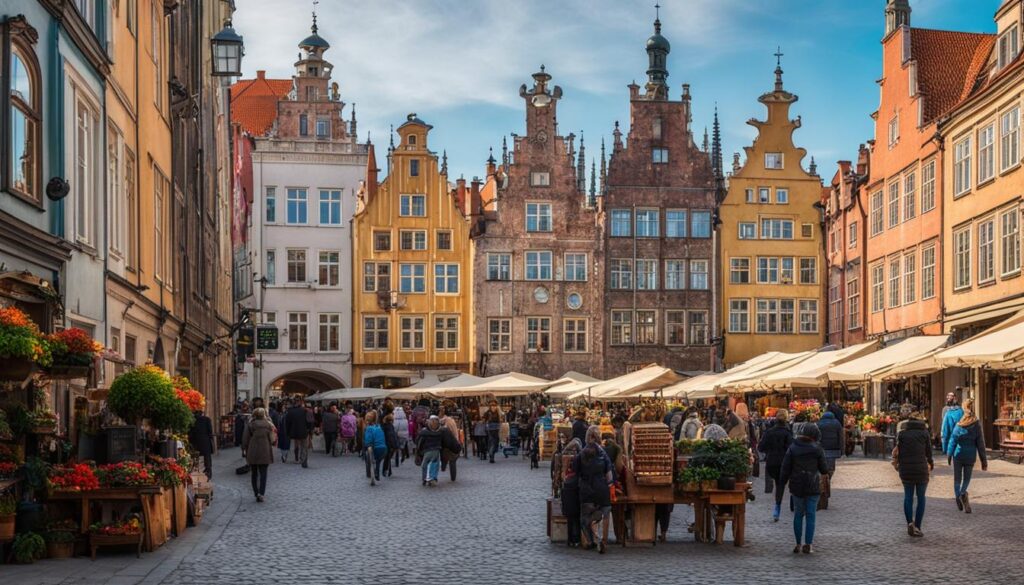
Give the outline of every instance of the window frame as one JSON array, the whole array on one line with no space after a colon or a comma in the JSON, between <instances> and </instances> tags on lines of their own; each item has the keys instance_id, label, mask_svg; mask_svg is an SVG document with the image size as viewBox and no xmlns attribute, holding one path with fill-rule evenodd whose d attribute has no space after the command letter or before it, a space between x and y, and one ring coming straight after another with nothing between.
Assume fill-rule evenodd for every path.
<instances>
[{"instance_id":1,"label":"window frame","mask_svg":"<svg viewBox=\"0 0 1024 585\"><path fill-rule=\"evenodd\" d=\"M917 299L917 263L916 250L903 254L902 265L902 270L903 288L902 292L903 296L903 305L909 305L915 303Z\"/></svg>"},{"instance_id":2,"label":"window frame","mask_svg":"<svg viewBox=\"0 0 1024 585\"><path fill-rule=\"evenodd\" d=\"M587 282L589 278L588 254L585 252L575 252L563 252L563 281L570 282Z\"/></svg>"},{"instance_id":3,"label":"window frame","mask_svg":"<svg viewBox=\"0 0 1024 585\"><path fill-rule=\"evenodd\" d=\"M459 263L435 263L433 272L434 284L434 291L436 295L447 296L458 295L461 290L461 271ZM442 269L442 274L438 274L438 269ZM450 271L454 267L454 275ZM443 287L437 286L443 282Z\"/></svg>"},{"instance_id":4,"label":"window frame","mask_svg":"<svg viewBox=\"0 0 1024 585\"><path fill-rule=\"evenodd\" d=\"M527 233L549 233L553 231L553 224L552 205L550 202L536 201L527 201L525 204L525 229ZM535 225L531 229L531 220ZM535 209L531 213L531 206Z\"/></svg>"},{"instance_id":5,"label":"window frame","mask_svg":"<svg viewBox=\"0 0 1024 585\"><path fill-rule=\"evenodd\" d=\"M409 262L405 263L399 263L399 294L427 294L426 279L426 263L420 263ZM410 269L408 275L404 274L404 269L408 267ZM407 281L410 289L406 290ZM422 269L417 272L417 268ZM421 286L416 286L418 282Z\"/></svg>"},{"instance_id":6,"label":"window frame","mask_svg":"<svg viewBox=\"0 0 1024 585\"><path fill-rule=\"evenodd\" d=\"M936 282L935 275L937 258L936 257L937 248L935 244L922 247L921 270L921 290L920 298L922 301L936 297ZM929 257L931 261L927 261Z\"/></svg>"},{"instance_id":7,"label":"window frame","mask_svg":"<svg viewBox=\"0 0 1024 585\"><path fill-rule=\"evenodd\" d=\"M552 324L552 318L549 316L527 316L525 320L526 322L526 338L525 353L550 353L553 351L551 346Z\"/></svg>"},{"instance_id":8,"label":"window frame","mask_svg":"<svg viewBox=\"0 0 1024 585\"><path fill-rule=\"evenodd\" d=\"M970 193L973 187L972 178L972 136L969 134L954 143L953 154L953 198L955 199Z\"/></svg>"},{"instance_id":9,"label":"window frame","mask_svg":"<svg viewBox=\"0 0 1024 585\"><path fill-rule=\"evenodd\" d=\"M1020 105L1015 106L1000 115L1000 172L1003 173L1017 167L1020 163Z\"/></svg>"},{"instance_id":10,"label":"window frame","mask_svg":"<svg viewBox=\"0 0 1024 585\"><path fill-rule=\"evenodd\" d=\"M633 271L633 260L626 258L613 258L609 260L609 288L612 290L633 290L635 274ZM627 277L627 282L623 282L623 276Z\"/></svg>"},{"instance_id":11,"label":"window frame","mask_svg":"<svg viewBox=\"0 0 1024 585\"><path fill-rule=\"evenodd\" d=\"M583 354L590 353L590 328L589 319L584 317L563 317L562 344L562 352L572 354ZM580 349L580 342L582 339L582 349ZM579 325L583 326L581 331Z\"/></svg>"},{"instance_id":12,"label":"window frame","mask_svg":"<svg viewBox=\"0 0 1024 585\"><path fill-rule=\"evenodd\" d=\"M549 250L526 250L524 253L524 280L535 282L552 281L554 269L553 262L553 252ZM531 255L535 255L535 264L536 274L534 278L530 278L531 261ZM547 272L545 277L545 264L543 260L545 253L547 256L547 261L546 266Z\"/></svg>"},{"instance_id":13,"label":"window frame","mask_svg":"<svg viewBox=\"0 0 1024 585\"><path fill-rule=\"evenodd\" d=\"M994 283L996 276L995 255L996 251L995 220L994 216L989 216L977 222L977 282L978 286Z\"/></svg>"},{"instance_id":14,"label":"window frame","mask_svg":"<svg viewBox=\"0 0 1024 585\"><path fill-rule=\"evenodd\" d=\"M615 208L610 210L609 215L610 228L609 233L611 238L624 237L632 237L632 229L633 217L632 210L627 208ZM623 225L625 228L625 233L621 233Z\"/></svg>"},{"instance_id":15,"label":"window frame","mask_svg":"<svg viewBox=\"0 0 1024 585\"><path fill-rule=\"evenodd\" d=\"M340 250L319 250L317 256L317 264L318 286L323 287L336 288L341 286L340 273L341 275L341 254ZM327 270L327 284L324 284L323 279L325 266ZM329 258L331 254L335 255L334 261ZM328 258L325 262L324 255L328 254ZM334 268L332 277L332 267Z\"/></svg>"},{"instance_id":16,"label":"window frame","mask_svg":"<svg viewBox=\"0 0 1024 585\"><path fill-rule=\"evenodd\" d=\"M399 324L400 342L399 347L400 351L406 351L417 352L426 350L426 316L421 314L413 314L399 316ZM407 336L410 343L406 344ZM407 323L411 326L406 328ZM417 344L417 333L419 336ZM418 322L419 327L415 327Z\"/></svg>"},{"instance_id":17,"label":"window frame","mask_svg":"<svg viewBox=\"0 0 1024 585\"><path fill-rule=\"evenodd\" d=\"M686 310L680 309L666 309L664 312L664 342L667 347L675 347L686 346L689 339L688 332L686 314Z\"/></svg>"},{"instance_id":18,"label":"window frame","mask_svg":"<svg viewBox=\"0 0 1024 585\"><path fill-rule=\"evenodd\" d=\"M362 314L362 338L361 343L363 352L375 352L388 351L390 344L390 315L386 314ZM372 343L367 343L369 336L372 336ZM368 322L372 322L373 327L367 327Z\"/></svg>"},{"instance_id":19,"label":"window frame","mask_svg":"<svg viewBox=\"0 0 1024 585\"><path fill-rule=\"evenodd\" d=\"M459 351L459 340L461 336L461 329L460 316L457 314L435 314L433 317L433 327L434 347L435 351L442 352L455 352ZM454 320L454 326L450 323ZM440 339L441 343L437 343Z\"/></svg>"},{"instance_id":20,"label":"window frame","mask_svg":"<svg viewBox=\"0 0 1024 585\"><path fill-rule=\"evenodd\" d=\"M665 238L679 239L688 237L689 232L688 228L689 216L687 209L665 209L665 221L666 225ZM675 215L675 220L671 217Z\"/></svg>"},{"instance_id":21,"label":"window frame","mask_svg":"<svg viewBox=\"0 0 1024 585\"><path fill-rule=\"evenodd\" d=\"M495 353L506 354L512 353L512 319L503 317L498 318L488 318L488 353L495 354ZM497 341L499 349L494 349L494 342ZM494 327L496 323L498 327L496 332ZM503 325L507 325L507 330L504 329Z\"/></svg>"},{"instance_id":22,"label":"window frame","mask_svg":"<svg viewBox=\"0 0 1024 585\"><path fill-rule=\"evenodd\" d=\"M664 264L664 290L686 290L688 282L687 279L687 269L686 271L687 260L683 259L665 259Z\"/></svg>"},{"instance_id":23,"label":"window frame","mask_svg":"<svg viewBox=\"0 0 1024 585\"><path fill-rule=\"evenodd\" d=\"M709 290L710 268L710 261L706 259L690 259L688 266L688 288L691 290ZM701 286L699 280L703 274L703 282ZM702 266L703 270L698 270L696 266Z\"/></svg>"},{"instance_id":24,"label":"window frame","mask_svg":"<svg viewBox=\"0 0 1024 585\"><path fill-rule=\"evenodd\" d=\"M728 326L728 332L734 334L749 334L751 331L750 314L750 298L729 298ZM742 317L743 328L736 327L736 317ZM743 306L740 309L739 305Z\"/></svg>"},{"instance_id":25,"label":"window frame","mask_svg":"<svg viewBox=\"0 0 1024 585\"><path fill-rule=\"evenodd\" d=\"M978 129L977 133L978 149L978 157L977 184L982 185L994 179L996 175L995 148L995 123L993 122Z\"/></svg>"},{"instance_id":26,"label":"window frame","mask_svg":"<svg viewBox=\"0 0 1024 585\"><path fill-rule=\"evenodd\" d=\"M751 257L729 257L729 280L730 284L743 285L752 284L751 273ZM741 266L745 262L745 267ZM743 276L738 279L737 276Z\"/></svg>"},{"instance_id":27,"label":"window frame","mask_svg":"<svg viewBox=\"0 0 1024 585\"><path fill-rule=\"evenodd\" d=\"M308 312L287 312L289 343L288 351L309 351L309 328Z\"/></svg>"},{"instance_id":28,"label":"window frame","mask_svg":"<svg viewBox=\"0 0 1024 585\"><path fill-rule=\"evenodd\" d=\"M341 351L341 313L318 313L318 342L319 352L324 353L336 353ZM332 328L335 332L333 338L334 344L330 343L332 335L331 332ZM325 336L327 342L327 346L325 349ZM327 318L325 323L325 317Z\"/></svg>"},{"instance_id":29,"label":"window frame","mask_svg":"<svg viewBox=\"0 0 1024 585\"><path fill-rule=\"evenodd\" d=\"M1020 211L1016 206L999 214L999 223L1000 277L1004 278L1021 273L1021 256ZM1011 217L1013 230L1008 232L1008 221ZM1012 259L1014 265L1008 270L1008 259Z\"/></svg>"},{"instance_id":30,"label":"window frame","mask_svg":"<svg viewBox=\"0 0 1024 585\"><path fill-rule=\"evenodd\" d=\"M308 225L308 188L302 187L286 187L286 225ZM293 204L294 207L295 218L293 222Z\"/></svg>"},{"instance_id":31,"label":"window frame","mask_svg":"<svg viewBox=\"0 0 1024 585\"><path fill-rule=\"evenodd\" d=\"M291 284L304 284L308 282L308 249L304 248L286 248L286 283ZM293 253L296 253L296 259L292 257ZM301 260L297 257L301 253ZM301 279L299 277L301 271Z\"/></svg>"},{"instance_id":32,"label":"window frame","mask_svg":"<svg viewBox=\"0 0 1024 585\"><path fill-rule=\"evenodd\" d=\"M634 232L637 238L660 238L660 209L656 208L636 208L634 215L634 224L635 222ZM650 215L653 214L653 222Z\"/></svg>"},{"instance_id":33,"label":"window frame","mask_svg":"<svg viewBox=\"0 0 1024 585\"><path fill-rule=\"evenodd\" d=\"M5 103L8 109L2 116L6 120L2 140L3 160L0 164L0 176L3 190L39 209L43 208L43 124L42 72L33 46L34 42L28 26L16 27L9 21L0 27L8 36L9 42L3 53L5 70L10 73L4 77L0 90L7 99ZM15 129L15 111L21 115L26 129L31 127L31 137L27 131L24 139L32 145L31 158L33 162L32 169L27 179L32 182L23 189L14 179L16 172L12 160L16 153L13 133ZM15 91L13 79L13 60L16 55L23 66L30 94L27 99L19 92Z\"/></svg>"},{"instance_id":34,"label":"window frame","mask_svg":"<svg viewBox=\"0 0 1024 585\"><path fill-rule=\"evenodd\" d=\"M667 164L669 161L669 149L664 147L653 147L651 156L652 164Z\"/></svg>"},{"instance_id":35,"label":"window frame","mask_svg":"<svg viewBox=\"0 0 1024 585\"><path fill-rule=\"evenodd\" d=\"M319 226L336 226L340 227L342 224L342 203L341 190L337 189L319 189ZM327 222L324 221L325 211L327 212Z\"/></svg>"},{"instance_id":36,"label":"window frame","mask_svg":"<svg viewBox=\"0 0 1024 585\"><path fill-rule=\"evenodd\" d=\"M426 194L407 193L405 194L400 194L399 201L399 217L427 217L427 209ZM422 206L422 213L417 214L417 202L420 202Z\"/></svg>"},{"instance_id":37,"label":"window frame","mask_svg":"<svg viewBox=\"0 0 1024 585\"><path fill-rule=\"evenodd\" d=\"M399 229L399 251L425 251L428 249L427 234L427 230L421 229ZM408 243L412 247L406 247L406 236L410 238Z\"/></svg>"},{"instance_id":38,"label":"window frame","mask_svg":"<svg viewBox=\"0 0 1024 585\"><path fill-rule=\"evenodd\" d=\"M489 252L487 255L487 281L499 282L512 280L512 254L507 252ZM497 271L496 276L492 275L492 269Z\"/></svg>"},{"instance_id":39,"label":"window frame","mask_svg":"<svg viewBox=\"0 0 1024 585\"><path fill-rule=\"evenodd\" d=\"M969 225L953 231L953 244L952 248L953 256L953 288L954 292L966 290L972 288L972 263L971 259L972 247L972 232L971 227Z\"/></svg>"},{"instance_id":40,"label":"window frame","mask_svg":"<svg viewBox=\"0 0 1024 585\"><path fill-rule=\"evenodd\" d=\"M764 156L764 164L765 170L784 170L785 166L785 156L783 152L766 152ZM777 157L777 164L775 165L769 164L770 157Z\"/></svg>"}]
</instances>

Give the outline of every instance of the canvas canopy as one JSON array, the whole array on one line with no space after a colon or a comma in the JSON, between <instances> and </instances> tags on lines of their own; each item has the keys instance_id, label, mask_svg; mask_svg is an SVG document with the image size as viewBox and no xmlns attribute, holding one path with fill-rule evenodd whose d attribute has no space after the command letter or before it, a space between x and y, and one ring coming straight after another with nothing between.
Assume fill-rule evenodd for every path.
<instances>
[{"instance_id":1,"label":"canvas canopy","mask_svg":"<svg viewBox=\"0 0 1024 585\"><path fill-rule=\"evenodd\" d=\"M554 397L567 397L581 393L585 393L588 389L598 384L602 383L602 381L587 375L573 371L569 371L561 378L552 382L552 386L545 391L545 394Z\"/></svg>"},{"instance_id":2,"label":"canvas canopy","mask_svg":"<svg viewBox=\"0 0 1024 585\"><path fill-rule=\"evenodd\" d=\"M636 396L643 392L661 389L681 381L684 378L673 370L656 364L652 364L641 369L616 377L594 386L588 390L590 396L603 398Z\"/></svg>"},{"instance_id":3,"label":"canvas canopy","mask_svg":"<svg viewBox=\"0 0 1024 585\"><path fill-rule=\"evenodd\" d=\"M803 359L796 359L780 366L761 371L741 383L740 387L747 391L764 390L788 390L799 387L810 388L820 388L828 385L827 373L829 368L860 357L877 350L878 343L874 341L841 349L815 352Z\"/></svg>"},{"instance_id":4,"label":"canvas canopy","mask_svg":"<svg viewBox=\"0 0 1024 585\"><path fill-rule=\"evenodd\" d=\"M828 371L828 377L830 381L865 382L881 378L890 369L896 366L920 359L927 354L940 348L948 342L948 336L944 335L911 337L877 351L832 367Z\"/></svg>"},{"instance_id":5,"label":"canvas canopy","mask_svg":"<svg viewBox=\"0 0 1024 585\"><path fill-rule=\"evenodd\" d=\"M349 400L355 401L383 399L393 395L389 390L376 388L346 388L327 391L311 395L305 398L307 401L320 402L343 402Z\"/></svg>"},{"instance_id":6,"label":"canvas canopy","mask_svg":"<svg viewBox=\"0 0 1024 585\"><path fill-rule=\"evenodd\" d=\"M452 398L484 395L507 396L519 396L542 391L551 386L552 382L524 374L514 372L483 378L467 374L462 374L453 378L426 388L433 394L442 397Z\"/></svg>"},{"instance_id":7,"label":"canvas canopy","mask_svg":"<svg viewBox=\"0 0 1024 585\"><path fill-rule=\"evenodd\" d=\"M716 374L714 373L706 373L698 375L668 387L663 390L664 397L671 397L691 399L709 398L714 396L715 392L715 380L719 379L725 372Z\"/></svg>"},{"instance_id":8,"label":"canvas canopy","mask_svg":"<svg viewBox=\"0 0 1024 585\"><path fill-rule=\"evenodd\" d=\"M1024 310L1008 320L963 342L935 354L935 361L940 367L986 367L994 369L1010 369L1024 366Z\"/></svg>"}]
</instances>

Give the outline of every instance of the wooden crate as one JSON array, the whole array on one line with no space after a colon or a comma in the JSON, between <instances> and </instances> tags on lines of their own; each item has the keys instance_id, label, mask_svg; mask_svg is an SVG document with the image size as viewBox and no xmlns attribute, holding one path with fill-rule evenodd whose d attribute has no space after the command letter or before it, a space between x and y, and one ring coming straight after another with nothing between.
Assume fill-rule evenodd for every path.
<instances>
[{"instance_id":1,"label":"wooden crate","mask_svg":"<svg viewBox=\"0 0 1024 585\"><path fill-rule=\"evenodd\" d=\"M674 464L674 449L672 436L667 426L661 423L641 423L632 426L632 452L629 458L630 465L638 484L653 485L670 485L672 481L672 476Z\"/></svg>"}]
</instances>

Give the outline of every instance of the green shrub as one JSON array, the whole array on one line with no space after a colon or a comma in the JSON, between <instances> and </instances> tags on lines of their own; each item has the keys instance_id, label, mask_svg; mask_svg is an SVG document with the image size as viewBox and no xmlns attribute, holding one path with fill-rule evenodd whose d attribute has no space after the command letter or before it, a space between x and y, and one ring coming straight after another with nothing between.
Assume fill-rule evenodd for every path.
<instances>
[{"instance_id":1,"label":"green shrub","mask_svg":"<svg viewBox=\"0 0 1024 585\"><path fill-rule=\"evenodd\" d=\"M6 493L0 496L0 517L12 516L16 514L17 506L17 501L14 495L9 493Z\"/></svg>"},{"instance_id":2,"label":"green shrub","mask_svg":"<svg viewBox=\"0 0 1024 585\"><path fill-rule=\"evenodd\" d=\"M34 532L28 532L17 535L12 546L12 551L15 559L18 563L29 564L44 557L46 553L46 543L42 536Z\"/></svg>"},{"instance_id":3,"label":"green shrub","mask_svg":"<svg viewBox=\"0 0 1024 585\"><path fill-rule=\"evenodd\" d=\"M143 366L131 370L119 376L112 382L107 399L109 409L130 424L138 424L144 419L152 419L154 411L158 410L166 397L174 397L173 388L170 378L164 371L155 366Z\"/></svg>"}]
</instances>

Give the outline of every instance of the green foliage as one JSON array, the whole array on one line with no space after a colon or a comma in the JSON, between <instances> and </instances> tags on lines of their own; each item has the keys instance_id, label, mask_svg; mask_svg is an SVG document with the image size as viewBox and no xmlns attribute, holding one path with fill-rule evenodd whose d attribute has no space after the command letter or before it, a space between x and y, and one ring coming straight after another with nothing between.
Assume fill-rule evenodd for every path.
<instances>
[{"instance_id":1,"label":"green foliage","mask_svg":"<svg viewBox=\"0 0 1024 585\"><path fill-rule=\"evenodd\" d=\"M715 468L721 475L732 476L746 476L750 471L749 448L745 441L733 439L718 441L704 441L694 447L694 456L690 464L692 466Z\"/></svg>"},{"instance_id":2,"label":"green foliage","mask_svg":"<svg viewBox=\"0 0 1024 585\"><path fill-rule=\"evenodd\" d=\"M153 425L160 429L168 430L178 434L187 434L194 422L194 416L186 404L179 399L173 392L169 394L160 396L158 402L153 405L153 410L150 417Z\"/></svg>"},{"instance_id":3,"label":"green foliage","mask_svg":"<svg viewBox=\"0 0 1024 585\"><path fill-rule=\"evenodd\" d=\"M110 410L131 424L139 424L144 419L148 419L159 428L162 421L157 421L165 412L167 399L175 399L172 382L165 372L154 366L143 366L129 371L116 378L111 385L107 399L107 404Z\"/></svg>"},{"instance_id":4,"label":"green foliage","mask_svg":"<svg viewBox=\"0 0 1024 585\"><path fill-rule=\"evenodd\" d=\"M716 469L712 467L700 466L688 466L679 473L678 481L682 483L699 483L705 481L715 481L720 477L721 473Z\"/></svg>"},{"instance_id":5,"label":"green foliage","mask_svg":"<svg viewBox=\"0 0 1024 585\"><path fill-rule=\"evenodd\" d=\"M45 541L42 536L34 532L29 532L16 535L12 548L15 559L18 563L29 564L44 557L46 552L46 546Z\"/></svg>"},{"instance_id":6,"label":"green foliage","mask_svg":"<svg viewBox=\"0 0 1024 585\"><path fill-rule=\"evenodd\" d=\"M46 488L51 468L49 464L39 457L30 457L26 460L25 467L25 477L28 487L38 492Z\"/></svg>"},{"instance_id":7,"label":"green foliage","mask_svg":"<svg viewBox=\"0 0 1024 585\"><path fill-rule=\"evenodd\" d=\"M58 543L58 544L75 542L76 538L75 533L71 531L61 530L57 531L50 531L46 533L45 538L46 542L51 543Z\"/></svg>"},{"instance_id":8,"label":"green foliage","mask_svg":"<svg viewBox=\"0 0 1024 585\"><path fill-rule=\"evenodd\" d=\"M6 493L0 496L0 517L12 516L16 514L17 506L17 501L14 495L9 493Z\"/></svg>"},{"instance_id":9,"label":"green foliage","mask_svg":"<svg viewBox=\"0 0 1024 585\"><path fill-rule=\"evenodd\" d=\"M697 447L702 443L706 443L706 440L696 439L681 439L675 443L676 451L680 454L686 455L687 454L692 454Z\"/></svg>"}]
</instances>

